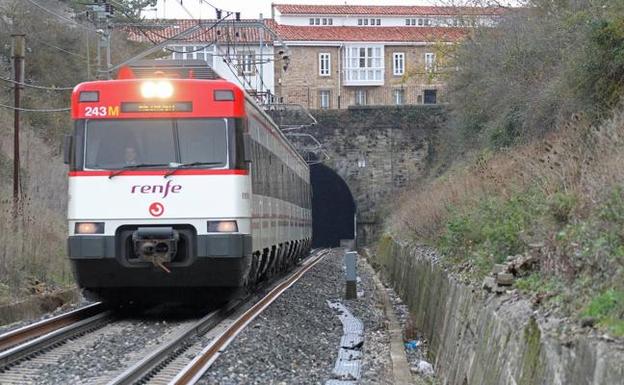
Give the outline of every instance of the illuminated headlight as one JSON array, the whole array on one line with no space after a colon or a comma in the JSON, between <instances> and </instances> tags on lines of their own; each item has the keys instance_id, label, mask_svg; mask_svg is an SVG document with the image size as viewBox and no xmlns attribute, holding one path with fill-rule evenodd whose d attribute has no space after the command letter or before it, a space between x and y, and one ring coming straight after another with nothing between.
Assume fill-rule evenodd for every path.
<instances>
[{"instance_id":1,"label":"illuminated headlight","mask_svg":"<svg viewBox=\"0 0 624 385\"><path fill-rule=\"evenodd\" d=\"M236 221L231 220L229 221L208 221L208 232L238 232L238 228L237 223Z\"/></svg>"},{"instance_id":2,"label":"illuminated headlight","mask_svg":"<svg viewBox=\"0 0 624 385\"><path fill-rule=\"evenodd\" d=\"M158 98L165 99L171 97L173 94L174 89L172 84L168 81L161 80L157 81L145 81L141 86L141 93L144 98Z\"/></svg>"},{"instance_id":3,"label":"illuminated headlight","mask_svg":"<svg viewBox=\"0 0 624 385\"><path fill-rule=\"evenodd\" d=\"M104 234L104 222L76 222L75 225L75 234Z\"/></svg>"}]
</instances>

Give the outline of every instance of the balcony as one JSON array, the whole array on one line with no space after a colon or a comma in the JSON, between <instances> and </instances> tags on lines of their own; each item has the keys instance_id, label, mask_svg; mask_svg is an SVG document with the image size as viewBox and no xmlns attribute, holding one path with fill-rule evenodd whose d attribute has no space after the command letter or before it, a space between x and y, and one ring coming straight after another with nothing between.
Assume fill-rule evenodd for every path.
<instances>
[{"instance_id":1,"label":"balcony","mask_svg":"<svg viewBox=\"0 0 624 385\"><path fill-rule=\"evenodd\" d=\"M380 86L384 84L384 54L383 45L357 46L351 45L345 47L344 66L343 72L344 76L343 81L345 86Z\"/></svg>"}]
</instances>

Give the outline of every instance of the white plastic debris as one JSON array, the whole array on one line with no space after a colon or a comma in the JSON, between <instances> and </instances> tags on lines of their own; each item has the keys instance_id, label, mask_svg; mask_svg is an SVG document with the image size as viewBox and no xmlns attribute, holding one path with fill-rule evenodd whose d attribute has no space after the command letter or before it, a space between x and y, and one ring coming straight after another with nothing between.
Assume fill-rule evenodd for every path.
<instances>
[{"instance_id":1,"label":"white plastic debris","mask_svg":"<svg viewBox=\"0 0 624 385\"><path fill-rule=\"evenodd\" d=\"M418 364L414 367L411 368L411 371L419 374L425 376L432 376L434 375L434 371L433 366L429 363L423 360L419 360Z\"/></svg>"}]
</instances>

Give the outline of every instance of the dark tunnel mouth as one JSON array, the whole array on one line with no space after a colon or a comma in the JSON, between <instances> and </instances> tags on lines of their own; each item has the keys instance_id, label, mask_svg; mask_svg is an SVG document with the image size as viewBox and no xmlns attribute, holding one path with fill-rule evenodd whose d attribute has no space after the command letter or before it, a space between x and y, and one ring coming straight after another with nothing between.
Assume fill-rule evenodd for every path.
<instances>
[{"instance_id":1,"label":"dark tunnel mouth","mask_svg":"<svg viewBox=\"0 0 624 385\"><path fill-rule=\"evenodd\" d=\"M332 169L324 164L318 163L310 166L310 176L312 191L313 238L311 247L339 247L341 239L355 239L355 221L356 205L352 194L345 180Z\"/></svg>"}]
</instances>

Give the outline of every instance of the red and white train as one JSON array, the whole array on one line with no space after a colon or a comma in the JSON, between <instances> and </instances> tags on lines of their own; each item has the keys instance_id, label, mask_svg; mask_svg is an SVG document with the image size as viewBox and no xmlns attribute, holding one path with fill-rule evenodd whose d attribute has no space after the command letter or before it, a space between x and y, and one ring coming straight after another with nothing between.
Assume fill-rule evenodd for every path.
<instances>
[{"instance_id":1,"label":"red and white train","mask_svg":"<svg viewBox=\"0 0 624 385\"><path fill-rule=\"evenodd\" d=\"M218 292L220 288L252 287L263 278L287 269L310 251L312 227L309 170L307 164L273 122L251 98L233 83L219 79L197 79L204 72L201 67L167 61L155 61L138 67L121 69L116 80L86 82L75 86L72 97L73 134L65 139L66 161L69 165L69 257L78 286L109 302L181 300Z\"/></svg>"}]
</instances>

